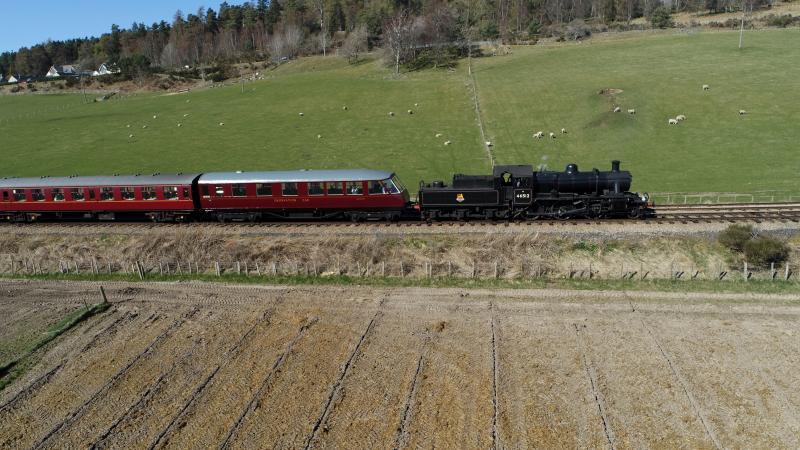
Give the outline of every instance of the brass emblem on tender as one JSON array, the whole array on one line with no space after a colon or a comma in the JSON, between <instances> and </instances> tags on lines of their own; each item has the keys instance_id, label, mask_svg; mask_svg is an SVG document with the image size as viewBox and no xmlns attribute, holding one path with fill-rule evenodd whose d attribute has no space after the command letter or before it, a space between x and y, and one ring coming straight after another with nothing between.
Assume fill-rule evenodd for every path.
<instances>
[{"instance_id":1,"label":"brass emblem on tender","mask_svg":"<svg viewBox=\"0 0 800 450\"><path fill-rule=\"evenodd\" d=\"M459 203L464 201L464 195L462 193L458 193L456 197L456 201L459 202Z\"/></svg>"}]
</instances>

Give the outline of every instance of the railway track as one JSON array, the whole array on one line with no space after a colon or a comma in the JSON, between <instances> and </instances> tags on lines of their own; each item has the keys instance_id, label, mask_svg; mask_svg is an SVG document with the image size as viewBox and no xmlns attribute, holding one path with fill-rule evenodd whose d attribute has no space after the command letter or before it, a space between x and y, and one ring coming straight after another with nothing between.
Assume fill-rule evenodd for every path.
<instances>
[{"instance_id":1,"label":"railway track","mask_svg":"<svg viewBox=\"0 0 800 450\"><path fill-rule=\"evenodd\" d=\"M191 223L115 222L42 222L28 224L0 223L0 230L7 232L63 233L67 232L95 234L117 233L122 234L135 234L153 231L204 231L258 235L324 232L351 233L388 232L410 232L430 230L449 230L489 231L503 227L511 227L536 231L583 225L643 226L671 224L736 223L800 223L800 203L771 203L765 204L666 205L656 208L656 217L639 220L627 219L571 219L563 220L549 219L530 221L447 221L428 223L420 221L402 221L394 223L380 222L369 222L355 223L343 221L329 222L298 221L250 223L246 222L220 223L205 222Z\"/></svg>"}]
</instances>

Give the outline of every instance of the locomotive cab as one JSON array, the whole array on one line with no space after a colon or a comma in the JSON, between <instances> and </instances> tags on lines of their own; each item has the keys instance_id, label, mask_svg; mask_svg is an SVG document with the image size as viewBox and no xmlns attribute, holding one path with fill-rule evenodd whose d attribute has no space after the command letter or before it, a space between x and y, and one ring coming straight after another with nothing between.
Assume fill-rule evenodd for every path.
<instances>
[{"instance_id":1,"label":"locomotive cab","mask_svg":"<svg viewBox=\"0 0 800 450\"><path fill-rule=\"evenodd\" d=\"M494 167L493 174L497 188L501 193L500 197L504 203L513 207L526 207L531 204L533 197L533 168L529 165L505 165Z\"/></svg>"}]
</instances>

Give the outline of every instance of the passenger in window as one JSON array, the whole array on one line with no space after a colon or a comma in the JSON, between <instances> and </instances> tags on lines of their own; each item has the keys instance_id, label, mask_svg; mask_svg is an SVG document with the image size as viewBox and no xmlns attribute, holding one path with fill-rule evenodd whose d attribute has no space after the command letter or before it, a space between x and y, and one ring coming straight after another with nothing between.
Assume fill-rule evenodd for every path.
<instances>
[{"instance_id":1,"label":"passenger in window","mask_svg":"<svg viewBox=\"0 0 800 450\"><path fill-rule=\"evenodd\" d=\"M175 186L168 186L163 188L164 199L167 200L177 200L178 198L178 188Z\"/></svg>"},{"instance_id":2,"label":"passenger in window","mask_svg":"<svg viewBox=\"0 0 800 450\"><path fill-rule=\"evenodd\" d=\"M82 201L85 199L85 195L82 188L74 188L72 189L71 190L71 197L73 201Z\"/></svg>"},{"instance_id":3,"label":"passenger in window","mask_svg":"<svg viewBox=\"0 0 800 450\"><path fill-rule=\"evenodd\" d=\"M156 193L155 188L151 187L143 187L141 193L142 191L142 196L143 200L155 200L156 198Z\"/></svg>"},{"instance_id":4,"label":"passenger in window","mask_svg":"<svg viewBox=\"0 0 800 450\"><path fill-rule=\"evenodd\" d=\"M386 192L385 188L381 182L379 181L370 181L369 184L369 194L385 194Z\"/></svg>"},{"instance_id":5,"label":"passenger in window","mask_svg":"<svg viewBox=\"0 0 800 450\"><path fill-rule=\"evenodd\" d=\"M342 183L338 182L328 182L327 184L326 182L328 196L329 195L341 195L343 194L342 187Z\"/></svg>"},{"instance_id":6,"label":"passenger in window","mask_svg":"<svg viewBox=\"0 0 800 450\"><path fill-rule=\"evenodd\" d=\"M19 190L13 190L12 193L14 200L18 202L22 202L26 201L26 196L25 191L26 190L23 189Z\"/></svg>"},{"instance_id":7,"label":"passenger in window","mask_svg":"<svg viewBox=\"0 0 800 450\"><path fill-rule=\"evenodd\" d=\"M236 184L232 185L232 195L235 197L243 197L247 195L245 185L241 184Z\"/></svg>"},{"instance_id":8,"label":"passenger in window","mask_svg":"<svg viewBox=\"0 0 800 450\"><path fill-rule=\"evenodd\" d=\"M316 182L311 182L313 183L309 183L309 190L308 188L309 195L323 195L324 192L322 183Z\"/></svg>"},{"instance_id":9,"label":"passenger in window","mask_svg":"<svg viewBox=\"0 0 800 450\"><path fill-rule=\"evenodd\" d=\"M297 183L283 183L283 187L282 194L285 196L294 196L298 195Z\"/></svg>"},{"instance_id":10,"label":"passenger in window","mask_svg":"<svg viewBox=\"0 0 800 450\"><path fill-rule=\"evenodd\" d=\"M358 195L362 194L363 190L362 183L358 182L348 182L347 185L347 191L349 195Z\"/></svg>"},{"instance_id":11,"label":"passenger in window","mask_svg":"<svg viewBox=\"0 0 800 450\"><path fill-rule=\"evenodd\" d=\"M65 199L64 194L62 189L52 189L51 192L52 200L55 201L64 201Z\"/></svg>"},{"instance_id":12,"label":"passenger in window","mask_svg":"<svg viewBox=\"0 0 800 450\"><path fill-rule=\"evenodd\" d=\"M101 200L113 200L113 189L108 187L104 188L102 188L101 193Z\"/></svg>"}]
</instances>

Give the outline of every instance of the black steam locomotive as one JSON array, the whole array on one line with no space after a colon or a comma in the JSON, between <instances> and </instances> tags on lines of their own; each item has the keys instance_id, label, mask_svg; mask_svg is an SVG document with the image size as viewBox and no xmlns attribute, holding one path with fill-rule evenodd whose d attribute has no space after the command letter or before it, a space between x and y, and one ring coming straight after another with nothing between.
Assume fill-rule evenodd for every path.
<instances>
[{"instance_id":1,"label":"black steam locomotive","mask_svg":"<svg viewBox=\"0 0 800 450\"><path fill-rule=\"evenodd\" d=\"M492 175L454 175L452 185L448 186L442 181L435 181L429 184L420 183L419 196L419 208L423 219L430 221L440 219L535 219L539 218L558 219L587 218L645 218L654 214L647 195L629 192L632 180L630 172L620 170L620 162L615 160L610 171L600 171L596 169L580 173L576 164L568 164L564 172L548 171L534 171L531 165L513 165L495 166Z\"/></svg>"}]
</instances>

